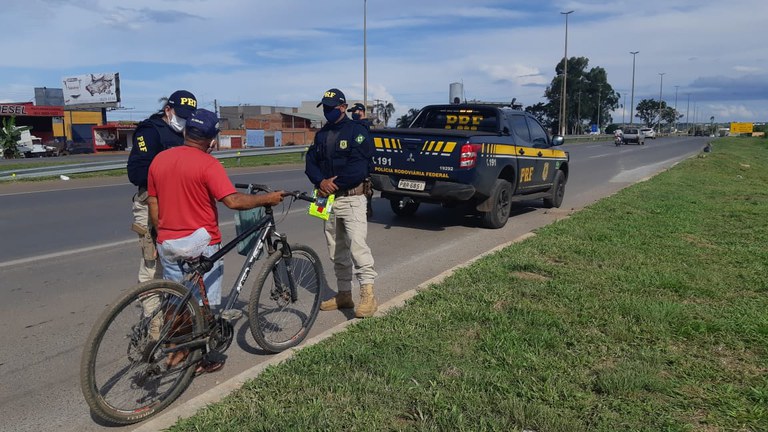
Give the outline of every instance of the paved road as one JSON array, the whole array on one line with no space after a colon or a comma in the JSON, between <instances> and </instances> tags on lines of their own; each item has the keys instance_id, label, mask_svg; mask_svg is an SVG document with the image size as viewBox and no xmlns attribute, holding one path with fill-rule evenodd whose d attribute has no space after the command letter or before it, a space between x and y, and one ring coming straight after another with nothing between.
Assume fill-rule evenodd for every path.
<instances>
[{"instance_id":1,"label":"paved road","mask_svg":"<svg viewBox=\"0 0 768 432\"><path fill-rule=\"evenodd\" d=\"M0 185L0 234L4 247L0 249L0 323L4 330L0 335L0 431L88 431L108 429L92 419L80 393L78 373L83 341L102 308L134 283L139 250L130 231L130 198L134 189L122 178ZM543 210L540 200L516 204L508 225L498 231L479 228L477 219L434 205L423 205L412 219L394 218L386 201L374 198L375 215L368 234L379 274L376 292L384 301L412 288L438 274L485 251L562 217L702 150L707 138L671 137L650 141L644 146L615 147L609 142L565 146L571 153L571 175L562 209ZM230 348L227 366L219 373L197 378L179 401L184 401L270 357L259 349L242 321L237 325L237 342ZM265 183L284 189L309 189L300 166L230 170L232 181ZM294 240L313 246L323 257L327 256L319 222L305 215L305 207L297 204L278 219L278 226ZM351 318L340 312L322 313L311 333L315 334ZM243 259L232 254L226 258L226 285L232 282ZM233 238L232 213L223 208L220 215L225 239ZM332 268L324 257L324 266L328 273ZM241 293L241 300L247 299L249 292Z\"/></svg>"}]
</instances>

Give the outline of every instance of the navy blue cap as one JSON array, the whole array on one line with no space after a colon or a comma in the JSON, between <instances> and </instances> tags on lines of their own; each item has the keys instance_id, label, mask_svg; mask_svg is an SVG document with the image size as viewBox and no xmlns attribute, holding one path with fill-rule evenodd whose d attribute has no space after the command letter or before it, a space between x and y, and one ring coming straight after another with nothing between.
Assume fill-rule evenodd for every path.
<instances>
[{"instance_id":1,"label":"navy blue cap","mask_svg":"<svg viewBox=\"0 0 768 432\"><path fill-rule=\"evenodd\" d=\"M324 95L320 103L317 104L317 107L324 105L331 107L335 107L346 103L345 95L339 89L333 88L324 93Z\"/></svg>"},{"instance_id":2,"label":"navy blue cap","mask_svg":"<svg viewBox=\"0 0 768 432\"><path fill-rule=\"evenodd\" d=\"M363 104L361 103L355 103L352 107L347 110L349 112L354 112L358 110L366 111L365 110L365 108Z\"/></svg>"},{"instance_id":3,"label":"navy blue cap","mask_svg":"<svg viewBox=\"0 0 768 432\"><path fill-rule=\"evenodd\" d=\"M197 101L195 97L191 92L184 90L178 90L171 94L168 100L168 105L173 108L177 116L188 120L197 107Z\"/></svg>"},{"instance_id":4,"label":"navy blue cap","mask_svg":"<svg viewBox=\"0 0 768 432\"><path fill-rule=\"evenodd\" d=\"M219 120L216 114L206 109L197 109L192 114L186 123L186 129L196 129L199 134L206 138L215 138L219 131Z\"/></svg>"}]
</instances>

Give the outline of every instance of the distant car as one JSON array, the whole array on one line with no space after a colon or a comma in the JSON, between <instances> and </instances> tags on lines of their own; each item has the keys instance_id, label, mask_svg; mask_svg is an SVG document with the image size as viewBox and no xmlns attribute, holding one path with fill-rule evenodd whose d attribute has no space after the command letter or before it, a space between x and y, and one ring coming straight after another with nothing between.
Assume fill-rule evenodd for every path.
<instances>
[{"instance_id":1,"label":"distant car","mask_svg":"<svg viewBox=\"0 0 768 432\"><path fill-rule=\"evenodd\" d=\"M628 128L624 131L623 136L623 141L627 144L632 143L636 143L640 145L644 145L645 136L642 131L642 129L636 128Z\"/></svg>"},{"instance_id":2,"label":"distant car","mask_svg":"<svg viewBox=\"0 0 768 432\"><path fill-rule=\"evenodd\" d=\"M656 138L656 132L651 128L641 128L641 130L643 133L644 137L654 139Z\"/></svg>"},{"instance_id":3,"label":"distant car","mask_svg":"<svg viewBox=\"0 0 768 432\"><path fill-rule=\"evenodd\" d=\"M92 144L88 143L76 143L70 140L68 140L61 154L63 155L78 154L83 154L94 153L94 149Z\"/></svg>"}]
</instances>

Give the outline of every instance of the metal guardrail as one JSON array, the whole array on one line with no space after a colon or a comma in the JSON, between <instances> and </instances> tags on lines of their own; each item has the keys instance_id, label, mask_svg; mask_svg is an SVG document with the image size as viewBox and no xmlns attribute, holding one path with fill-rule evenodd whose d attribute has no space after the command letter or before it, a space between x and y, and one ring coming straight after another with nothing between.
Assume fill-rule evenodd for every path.
<instances>
[{"instance_id":1,"label":"metal guardrail","mask_svg":"<svg viewBox=\"0 0 768 432\"><path fill-rule=\"evenodd\" d=\"M82 173L105 171L119 169L125 169L127 160L116 162L92 162L86 163L39 167L23 169L0 171L0 181L6 181L19 179L45 177ZM228 159L251 156L269 155L291 153L303 153L307 151L308 146L284 146L286 147L268 148L251 148L219 151L211 154L218 159Z\"/></svg>"}]
</instances>

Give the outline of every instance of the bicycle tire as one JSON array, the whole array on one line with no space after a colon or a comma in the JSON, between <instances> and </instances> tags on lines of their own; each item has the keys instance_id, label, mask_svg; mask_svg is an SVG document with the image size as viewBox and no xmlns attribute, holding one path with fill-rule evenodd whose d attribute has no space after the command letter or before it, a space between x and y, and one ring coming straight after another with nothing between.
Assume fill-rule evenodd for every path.
<instances>
[{"instance_id":1,"label":"bicycle tire","mask_svg":"<svg viewBox=\"0 0 768 432\"><path fill-rule=\"evenodd\" d=\"M287 271L282 253L279 249L268 257L257 278L248 304L249 324L253 337L262 349L272 353L277 353L300 344L307 335L319 312L320 296L325 281L321 262L316 252L306 245L294 244L290 246L292 257L292 274L297 286L297 302L292 302L286 297L290 295L286 285L275 280L275 270L278 275L278 279L285 280Z\"/></svg>"},{"instance_id":2,"label":"bicycle tire","mask_svg":"<svg viewBox=\"0 0 768 432\"><path fill-rule=\"evenodd\" d=\"M202 333L205 325L202 309L191 296L179 315L178 306L189 290L181 284L165 280L151 280L136 286L123 295L103 312L92 329L85 344L80 367L80 381L82 393L93 414L108 422L121 425L137 423L161 411L174 401L188 386L195 372L195 366L202 356L202 349L194 349L186 355L178 354L179 364L170 365L170 354L164 354L159 350L171 340L182 342ZM148 318L144 309L152 297L158 302Z\"/></svg>"}]
</instances>

